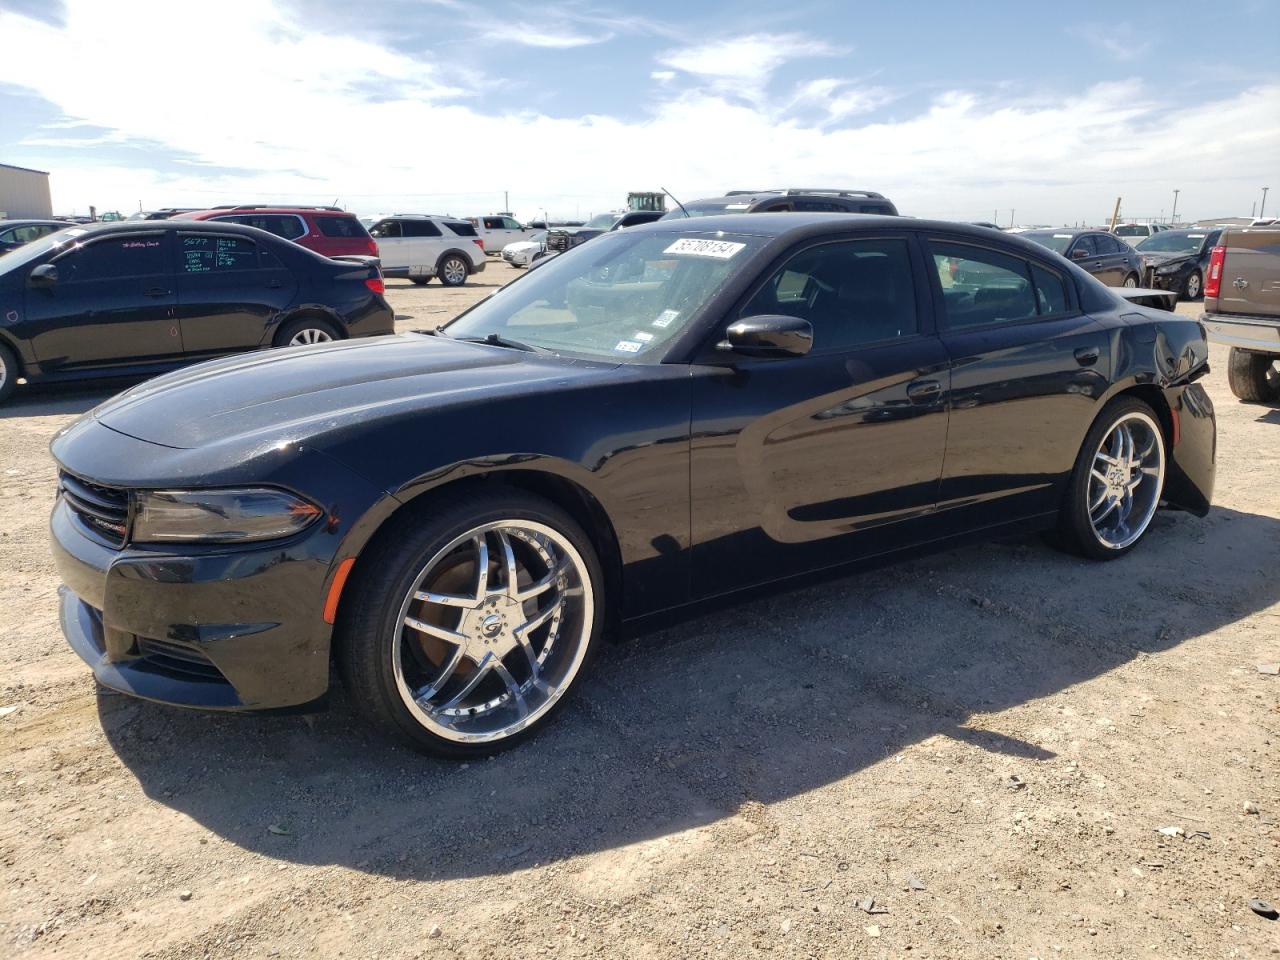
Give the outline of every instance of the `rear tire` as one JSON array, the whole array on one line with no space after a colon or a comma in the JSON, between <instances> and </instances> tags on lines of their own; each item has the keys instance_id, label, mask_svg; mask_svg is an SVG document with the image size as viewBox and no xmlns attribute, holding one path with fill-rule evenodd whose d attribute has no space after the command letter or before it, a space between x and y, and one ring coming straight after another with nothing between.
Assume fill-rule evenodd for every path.
<instances>
[{"instance_id":1,"label":"rear tire","mask_svg":"<svg viewBox=\"0 0 1280 960\"><path fill-rule=\"evenodd\" d=\"M1066 550L1094 560L1115 560L1132 550L1145 535L1158 508L1165 475L1166 441L1160 420L1149 405L1133 397L1119 397L1106 406L1086 435L1071 475L1054 542Z\"/></svg>"},{"instance_id":2,"label":"rear tire","mask_svg":"<svg viewBox=\"0 0 1280 960\"><path fill-rule=\"evenodd\" d=\"M1273 403L1280 402L1280 357L1271 354L1251 352L1232 346L1228 362L1228 380L1231 391L1238 398L1247 402Z\"/></svg>"},{"instance_id":3,"label":"rear tire","mask_svg":"<svg viewBox=\"0 0 1280 960\"><path fill-rule=\"evenodd\" d=\"M281 327L273 339L273 347L308 345L330 342L342 339L341 334L330 321L314 317L304 317L289 322Z\"/></svg>"},{"instance_id":4,"label":"rear tire","mask_svg":"<svg viewBox=\"0 0 1280 960\"><path fill-rule=\"evenodd\" d=\"M18 377L20 376L20 368L14 353L4 344L0 342L0 402L6 400L16 389Z\"/></svg>"},{"instance_id":5,"label":"rear tire","mask_svg":"<svg viewBox=\"0 0 1280 960\"><path fill-rule=\"evenodd\" d=\"M340 672L352 700L367 719L424 751L453 759L491 754L515 745L539 731L561 707L586 671L595 652L604 620L603 575L591 541L574 519L553 503L511 487L495 486L489 489L447 492L401 520L362 554L341 603L336 638Z\"/></svg>"},{"instance_id":6,"label":"rear tire","mask_svg":"<svg viewBox=\"0 0 1280 960\"><path fill-rule=\"evenodd\" d=\"M457 255L450 255L441 260L437 269L437 275L444 286L453 287L464 285L470 273L470 265Z\"/></svg>"},{"instance_id":7,"label":"rear tire","mask_svg":"<svg viewBox=\"0 0 1280 960\"><path fill-rule=\"evenodd\" d=\"M431 278L429 277L409 277L410 281L415 285L420 286L425 286L430 282Z\"/></svg>"}]
</instances>

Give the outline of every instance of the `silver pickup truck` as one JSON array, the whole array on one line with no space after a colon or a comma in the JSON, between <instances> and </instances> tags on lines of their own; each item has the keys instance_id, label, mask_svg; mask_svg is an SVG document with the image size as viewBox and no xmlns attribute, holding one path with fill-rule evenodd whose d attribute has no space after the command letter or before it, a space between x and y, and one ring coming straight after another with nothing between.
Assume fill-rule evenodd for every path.
<instances>
[{"instance_id":1,"label":"silver pickup truck","mask_svg":"<svg viewBox=\"0 0 1280 960\"><path fill-rule=\"evenodd\" d=\"M1232 228L1225 231L1211 254L1204 289L1204 313L1201 318L1211 340L1231 346L1228 370L1229 385L1233 393L1244 401L1280 403L1280 229Z\"/></svg>"}]
</instances>

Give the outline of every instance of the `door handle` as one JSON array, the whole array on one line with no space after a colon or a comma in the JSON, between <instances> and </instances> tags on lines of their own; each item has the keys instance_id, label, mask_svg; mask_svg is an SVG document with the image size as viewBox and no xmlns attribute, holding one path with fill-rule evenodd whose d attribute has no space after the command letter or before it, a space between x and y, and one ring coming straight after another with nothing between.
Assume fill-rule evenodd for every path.
<instances>
[{"instance_id":1,"label":"door handle","mask_svg":"<svg viewBox=\"0 0 1280 960\"><path fill-rule=\"evenodd\" d=\"M146 297L157 298L167 296L171 294L171 290L159 287L150 287L145 292Z\"/></svg>"},{"instance_id":2,"label":"door handle","mask_svg":"<svg viewBox=\"0 0 1280 960\"><path fill-rule=\"evenodd\" d=\"M1096 347L1083 347L1075 350L1074 353L1075 358L1081 366L1092 366L1098 362L1100 355L1100 350Z\"/></svg>"},{"instance_id":3,"label":"door handle","mask_svg":"<svg viewBox=\"0 0 1280 960\"><path fill-rule=\"evenodd\" d=\"M906 388L907 396L914 401L922 401L934 398L940 395L942 391L942 387L939 381L927 379L912 381Z\"/></svg>"},{"instance_id":4,"label":"door handle","mask_svg":"<svg viewBox=\"0 0 1280 960\"><path fill-rule=\"evenodd\" d=\"M271 280L266 283L266 287L269 289L280 289L283 285L280 280Z\"/></svg>"}]
</instances>

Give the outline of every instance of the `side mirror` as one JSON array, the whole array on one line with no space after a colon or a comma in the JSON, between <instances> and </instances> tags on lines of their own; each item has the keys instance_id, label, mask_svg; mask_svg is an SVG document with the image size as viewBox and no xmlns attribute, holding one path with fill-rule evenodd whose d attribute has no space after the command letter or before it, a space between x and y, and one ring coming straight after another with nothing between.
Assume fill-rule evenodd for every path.
<instances>
[{"instance_id":1,"label":"side mirror","mask_svg":"<svg viewBox=\"0 0 1280 960\"><path fill-rule=\"evenodd\" d=\"M811 324L807 321L786 315L762 315L745 318L730 325L726 332L726 339L717 344L717 350L750 357L771 358L798 357L809 353L813 342L813 332Z\"/></svg>"},{"instance_id":2,"label":"side mirror","mask_svg":"<svg viewBox=\"0 0 1280 960\"><path fill-rule=\"evenodd\" d=\"M1081 260L1086 259L1089 255L1088 251L1082 248L1076 248L1071 251L1070 259L1075 260Z\"/></svg>"},{"instance_id":3,"label":"side mirror","mask_svg":"<svg viewBox=\"0 0 1280 960\"><path fill-rule=\"evenodd\" d=\"M29 284L36 288L50 288L58 282L58 268L52 264L43 264L33 269L28 277Z\"/></svg>"}]
</instances>

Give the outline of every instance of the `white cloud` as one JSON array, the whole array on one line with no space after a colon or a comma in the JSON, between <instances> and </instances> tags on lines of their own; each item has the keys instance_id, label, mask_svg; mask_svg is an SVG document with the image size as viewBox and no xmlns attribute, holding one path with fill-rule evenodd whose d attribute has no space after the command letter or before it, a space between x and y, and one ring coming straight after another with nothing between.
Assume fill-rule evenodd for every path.
<instances>
[{"instance_id":1,"label":"white cloud","mask_svg":"<svg viewBox=\"0 0 1280 960\"><path fill-rule=\"evenodd\" d=\"M889 118L866 111L869 102L893 92L836 76L767 96L764 84L787 53L753 66L714 48L676 58L703 73L672 65L673 77L646 115L627 119L605 116L551 117L530 109L500 115L481 112L429 50L418 61L368 40L323 34L278 12L267 0L223 3L216 18L192 4L136 3L126 17L113 4L70 0L65 31L0 11L0 35L6 38L0 82L31 90L54 105L69 138L111 138L111 143L27 154L23 164L50 170L58 210L251 202L341 202L363 213L413 209L472 215L499 208L506 189L517 213L583 214L619 206L628 190L669 187L683 200L761 184L842 185L882 190L907 214L976 219L1017 207L1019 220L1050 223L1101 219L1119 194L1129 215L1157 214L1181 188L1180 209L1191 217L1244 213L1280 157L1280 86L1274 80L1191 106L1134 83L1096 85L1064 97L1026 94L1012 103L957 90ZM103 70L100 49L162 49L184 36L184 55L155 62L122 60ZM118 140L156 153L157 163L118 161ZM761 96L750 102L708 80L755 84ZM59 140L52 128L31 139ZM799 94L812 110L792 108ZM175 153L190 164L165 163Z\"/></svg>"},{"instance_id":2,"label":"white cloud","mask_svg":"<svg viewBox=\"0 0 1280 960\"><path fill-rule=\"evenodd\" d=\"M667 52L659 56L658 61L664 66L690 74L710 83L713 89L754 99L759 98L773 73L788 61L805 58L832 56L839 51L824 42L798 34L771 35L753 34L739 37L716 40Z\"/></svg>"},{"instance_id":3,"label":"white cloud","mask_svg":"<svg viewBox=\"0 0 1280 960\"><path fill-rule=\"evenodd\" d=\"M568 27L557 28L523 22L496 24L485 29L481 35L482 39L499 44L514 44L553 49L569 49L603 43L613 38L613 32L590 34Z\"/></svg>"},{"instance_id":4,"label":"white cloud","mask_svg":"<svg viewBox=\"0 0 1280 960\"><path fill-rule=\"evenodd\" d=\"M1087 23L1068 28L1068 33L1090 44L1110 58L1118 62L1130 62L1144 57L1154 46L1152 39L1128 23Z\"/></svg>"},{"instance_id":5,"label":"white cloud","mask_svg":"<svg viewBox=\"0 0 1280 960\"><path fill-rule=\"evenodd\" d=\"M667 83L675 79L676 73L670 70L660 70L654 71L650 74L651 78L661 83Z\"/></svg>"}]
</instances>

